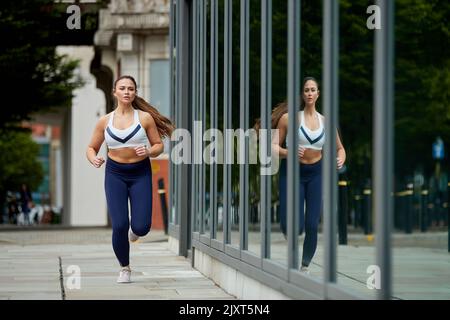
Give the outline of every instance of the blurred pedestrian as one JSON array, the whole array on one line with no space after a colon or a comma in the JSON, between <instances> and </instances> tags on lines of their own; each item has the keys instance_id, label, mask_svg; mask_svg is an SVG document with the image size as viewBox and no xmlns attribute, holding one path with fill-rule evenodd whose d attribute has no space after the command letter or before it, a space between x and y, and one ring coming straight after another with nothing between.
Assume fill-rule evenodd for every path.
<instances>
[{"instance_id":1,"label":"blurred pedestrian","mask_svg":"<svg viewBox=\"0 0 450 320\"><path fill-rule=\"evenodd\" d=\"M8 191L7 194L7 200L6 198L7 203L8 221L11 224L16 224L19 212L19 206L17 202L17 198L14 192Z\"/></svg>"},{"instance_id":2,"label":"blurred pedestrian","mask_svg":"<svg viewBox=\"0 0 450 320\"><path fill-rule=\"evenodd\" d=\"M31 225L29 216L30 210L33 204L32 203L33 201L31 192L29 189L28 185L24 184L21 185L20 196L20 203L24 219L24 224L27 225Z\"/></svg>"}]
</instances>

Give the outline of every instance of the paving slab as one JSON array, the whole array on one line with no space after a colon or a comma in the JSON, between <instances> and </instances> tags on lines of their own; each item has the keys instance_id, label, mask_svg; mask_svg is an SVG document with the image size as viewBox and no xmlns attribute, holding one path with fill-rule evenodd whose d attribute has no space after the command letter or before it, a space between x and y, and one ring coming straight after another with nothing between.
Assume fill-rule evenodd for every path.
<instances>
[{"instance_id":1,"label":"paving slab","mask_svg":"<svg viewBox=\"0 0 450 320\"><path fill-rule=\"evenodd\" d=\"M130 244L130 263L132 270L132 283L119 285L116 281L120 268L113 251L111 243L111 229L92 230L68 230L0 232L0 300L105 300L177 299L204 299L236 299L192 267L189 260L176 255L168 249L167 236L162 232L152 232L137 243Z\"/></svg>"}]
</instances>

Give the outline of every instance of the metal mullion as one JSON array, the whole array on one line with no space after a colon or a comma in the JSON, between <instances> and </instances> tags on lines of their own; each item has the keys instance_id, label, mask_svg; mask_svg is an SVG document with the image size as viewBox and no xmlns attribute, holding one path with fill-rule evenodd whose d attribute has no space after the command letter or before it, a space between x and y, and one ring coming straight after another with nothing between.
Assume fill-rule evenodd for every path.
<instances>
[{"instance_id":1,"label":"metal mullion","mask_svg":"<svg viewBox=\"0 0 450 320\"><path fill-rule=\"evenodd\" d=\"M179 127L182 122L181 120L180 103L180 85L181 79L180 75L181 65L180 52L181 48L181 28L180 24L181 10L181 6L178 0L175 7L176 11L176 29L177 27L176 36L176 72L175 85L176 87L175 98L176 120ZM176 194L176 206L175 219L174 224L177 225L179 224L180 207L181 195L181 184L177 183L175 190ZM181 171L178 165L176 168L175 177L177 182L180 181L181 177Z\"/></svg>"},{"instance_id":2,"label":"metal mullion","mask_svg":"<svg viewBox=\"0 0 450 320\"><path fill-rule=\"evenodd\" d=\"M261 112L261 129L266 129L266 153L268 150L271 154L271 123L269 119L271 118L271 93L272 85L271 83L272 65L271 61L272 55L272 0L262 0L261 7ZM261 240L262 238L261 255L262 259L270 257L271 227L270 215L271 203L271 175L266 174L261 176L260 196L261 220Z\"/></svg>"},{"instance_id":3,"label":"metal mullion","mask_svg":"<svg viewBox=\"0 0 450 320\"><path fill-rule=\"evenodd\" d=\"M232 102L232 90L231 86L232 70L231 66L232 60L231 52L232 26L232 0L225 0L224 29L224 99L224 132L228 129L232 128L231 122ZM230 156L228 151L231 150L230 145L234 141L230 141L225 132L224 172L223 182L224 184L223 188L224 200L223 210L224 218L224 226L223 230L224 236L224 245L230 243L231 239L231 190L231 166L228 162Z\"/></svg>"},{"instance_id":4,"label":"metal mullion","mask_svg":"<svg viewBox=\"0 0 450 320\"><path fill-rule=\"evenodd\" d=\"M196 190L197 186L197 180L196 167L195 160L197 152L196 127L194 126L196 118L197 100L198 100L197 91L197 61L198 51L197 47L198 37L198 30L197 7L196 3L193 3L192 8L193 25L192 40L192 106L191 113L192 111L193 131L193 138L191 142L192 146L193 153L191 156L191 190ZM192 221L193 231L199 231L197 205L197 192L193 192L192 196L193 196L191 203Z\"/></svg>"},{"instance_id":5,"label":"metal mullion","mask_svg":"<svg viewBox=\"0 0 450 320\"><path fill-rule=\"evenodd\" d=\"M195 115L198 126L198 121L200 121L201 99L201 56L201 23L200 0L196 0L195 4L197 8L197 13L196 17L197 23L197 45L196 43L197 50L196 61L197 65L196 69L197 77L196 84L197 88L196 89L197 101ZM200 134L200 129L197 125L196 129L196 155L197 157L195 166L196 168L196 206L198 218L200 236L204 233L203 224L203 216L200 207L200 176L199 153L200 147L198 138Z\"/></svg>"},{"instance_id":6,"label":"metal mullion","mask_svg":"<svg viewBox=\"0 0 450 320\"><path fill-rule=\"evenodd\" d=\"M210 98L210 122L211 129L218 129L217 114L218 109L217 104L218 89L217 85L218 81L217 75L218 65L218 49L218 5L217 0L211 0L210 11L211 20L210 43ZM217 207L217 163L215 162L210 165L210 213L212 218L211 227L211 238L215 240L217 233L218 212ZM214 155L216 159L218 159L217 148L215 150L216 154ZM217 147L217 140L214 141Z\"/></svg>"},{"instance_id":7,"label":"metal mullion","mask_svg":"<svg viewBox=\"0 0 450 320\"><path fill-rule=\"evenodd\" d=\"M204 223L204 229L206 232L206 165L203 159L203 152L205 145L203 141L203 137L205 133L206 129L206 92L206 74L207 68L206 64L207 44L207 36L208 32L207 17L208 8L207 7L208 3L207 0L203 0L203 15L202 13L203 25L202 41L203 49L203 59L202 63L203 71L203 84L202 89L204 90L202 94L203 101L202 112L202 167L202 190L201 194L202 200L202 211L205 216ZM209 228L211 228L211 222L209 222Z\"/></svg>"},{"instance_id":8,"label":"metal mullion","mask_svg":"<svg viewBox=\"0 0 450 320\"><path fill-rule=\"evenodd\" d=\"M198 114L199 121L203 121L204 97L204 66L203 62L204 50L204 0L197 0L196 2L198 6L199 33L198 50L199 48L198 57L199 66L198 69L199 74L198 89L198 93L199 97L198 104ZM204 184L203 167L202 162L197 166L198 170L198 210L200 214L200 233L204 235L205 229L205 213L203 203L204 198L203 189ZM202 139L199 138L197 152L201 159L202 157ZM201 123L200 132L202 137L203 122Z\"/></svg>"},{"instance_id":9,"label":"metal mullion","mask_svg":"<svg viewBox=\"0 0 450 320\"><path fill-rule=\"evenodd\" d=\"M240 121L240 128L244 130L244 133L248 128L248 109L249 105L248 101L249 79L249 67L248 63L249 47L249 0L240 0L241 5L240 38ZM240 193L239 202L239 213L240 217L239 221L240 241L240 250L248 250L248 200L249 196L248 175L248 160L249 156L248 147L248 137L244 134L244 141L239 141L241 142L239 153L244 152L244 163L239 165L239 189Z\"/></svg>"},{"instance_id":10,"label":"metal mullion","mask_svg":"<svg viewBox=\"0 0 450 320\"><path fill-rule=\"evenodd\" d=\"M194 108L194 119L197 125L199 110L200 99L199 90L200 83L199 62L199 54L200 56L199 44L200 40L199 39L200 26L199 21L199 9L198 0L193 2L196 12L195 16L196 24L196 39L195 46L196 50L195 59L195 64L194 71L196 75L195 86L196 90L195 91L196 102ZM196 211L195 212L197 219L198 228L200 236L202 234L201 225L202 227L201 219L201 215L199 211L199 179L198 156L198 148L199 150L198 141L198 126L196 126L194 138L195 142L195 153L194 172L195 186L194 190L195 204Z\"/></svg>"},{"instance_id":11,"label":"metal mullion","mask_svg":"<svg viewBox=\"0 0 450 320\"><path fill-rule=\"evenodd\" d=\"M324 277L325 283L331 282L332 283L336 282L336 243L337 221L337 183L336 158L336 130L338 122L339 99L338 92L338 56L339 16L339 3L334 0L325 0L323 11L323 42L323 64L324 68L323 73L323 94L325 122L325 134L327 138L325 142L323 158L323 178L324 218L324 242L325 246L324 251Z\"/></svg>"},{"instance_id":12,"label":"metal mullion","mask_svg":"<svg viewBox=\"0 0 450 320\"><path fill-rule=\"evenodd\" d=\"M288 141L288 191L287 200L288 204L287 221L288 251L288 268L298 269L298 243L297 236L299 232L298 225L299 199L298 200L299 183L298 179L300 170L297 157L298 133L298 116L300 76L300 12L301 0L289 0L288 19L288 116L288 133L287 137Z\"/></svg>"},{"instance_id":13,"label":"metal mullion","mask_svg":"<svg viewBox=\"0 0 450 320\"><path fill-rule=\"evenodd\" d=\"M374 139L373 150L374 158L373 162L374 200L374 211L376 219L376 263L380 269L381 287L378 291L378 299L390 299L392 294L392 271L391 235L393 211L393 201L391 196L392 190L394 133L393 129L394 109L394 62L394 1L378 0L377 4L380 8L380 14L383 18L381 29L375 31L375 63L374 67L375 73L374 104Z\"/></svg>"},{"instance_id":14,"label":"metal mullion","mask_svg":"<svg viewBox=\"0 0 450 320\"><path fill-rule=\"evenodd\" d=\"M173 53L175 44L174 33L175 29L174 6L174 0L170 0L170 10L169 8L170 16L170 26L169 31L170 45L169 47L170 59L170 116L173 120L175 117L175 112L174 85L174 64ZM175 207L173 202L176 196L174 196L174 170L175 168L173 162L169 160L169 189L168 191L169 215L168 219L169 223L173 223L172 218L172 213ZM171 156L172 150L172 142L169 136L169 157Z\"/></svg>"},{"instance_id":15,"label":"metal mullion","mask_svg":"<svg viewBox=\"0 0 450 320\"><path fill-rule=\"evenodd\" d=\"M197 46L197 54L196 58L197 66L196 70L197 74L197 88L196 92L197 96L196 115L196 121L201 121L201 106L202 102L201 87L201 54L202 56L201 47L201 0L196 0L195 3L197 7L197 15L196 17L198 25ZM204 217L203 213L201 210L201 199L200 195L201 191L201 167L199 162L200 148L200 139L199 141L201 127L197 127L196 146L197 161L196 164L196 199L197 213L199 217L199 225L200 235L204 234L204 223L203 225Z\"/></svg>"},{"instance_id":16,"label":"metal mullion","mask_svg":"<svg viewBox=\"0 0 450 320\"><path fill-rule=\"evenodd\" d=\"M202 210L205 216L205 224L204 229L207 230L206 227L206 166L205 162L203 158L203 152L205 145L203 139L206 129L206 107L207 103L206 92L206 77L207 67L206 63L207 45L208 26L206 22L207 22L208 2L207 0L203 0L203 32L202 36L203 52L203 59L202 63L203 69L203 91L202 95L203 99L202 114L202 151L201 149L202 157L202 191L201 195L202 199Z\"/></svg>"},{"instance_id":17,"label":"metal mullion","mask_svg":"<svg viewBox=\"0 0 450 320\"><path fill-rule=\"evenodd\" d=\"M189 2L184 0L178 0L177 3L179 15L179 33L183 34L176 38L180 40L177 44L178 49L177 52L178 62L179 62L177 71L179 78L179 89L178 93L179 99L179 104L183 104L180 108L180 120L179 127L189 130L191 124L189 111L191 100L191 93L189 90L190 84L190 80L189 76L191 71L189 67L191 62L190 42L191 26L190 20L191 16ZM180 173L177 183L179 188L178 203L179 225L180 229L179 244L179 255L187 256L189 248L191 244L190 216L191 212L187 209L191 200L190 195L182 191L188 189L189 178L189 168L187 164L182 164L179 169ZM183 62L179 61L183 58Z\"/></svg>"}]
</instances>

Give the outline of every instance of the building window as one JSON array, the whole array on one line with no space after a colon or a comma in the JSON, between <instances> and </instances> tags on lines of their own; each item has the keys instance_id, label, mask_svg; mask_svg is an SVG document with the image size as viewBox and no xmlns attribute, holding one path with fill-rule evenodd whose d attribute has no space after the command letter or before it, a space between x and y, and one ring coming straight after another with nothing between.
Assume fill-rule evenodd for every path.
<instances>
[{"instance_id":1,"label":"building window","mask_svg":"<svg viewBox=\"0 0 450 320\"><path fill-rule=\"evenodd\" d=\"M153 106L157 108L159 112L165 116L170 118L170 61L167 59L163 59L159 60L150 60L150 95L149 100Z\"/></svg>"}]
</instances>

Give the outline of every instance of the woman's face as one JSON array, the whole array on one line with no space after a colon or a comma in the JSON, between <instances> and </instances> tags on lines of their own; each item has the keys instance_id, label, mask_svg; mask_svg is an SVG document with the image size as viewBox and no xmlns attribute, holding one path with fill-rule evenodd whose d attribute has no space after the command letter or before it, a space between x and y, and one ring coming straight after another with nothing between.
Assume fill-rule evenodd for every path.
<instances>
[{"instance_id":1,"label":"woman's face","mask_svg":"<svg viewBox=\"0 0 450 320\"><path fill-rule=\"evenodd\" d=\"M128 105L129 104L133 101L136 95L136 89L134 84L132 80L125 78L120 80L116 83L116 87L114 89L114 95L120 103Z\"/></svg>"},{"instance_id":2,"label":"woman's face","mask_svg":"<svg viewBox=\"0 0 450 320\"><path fill-rule=\"evenodd\" d=\"M316 82L312 80L308 80L305 84L303 90L303 99L305 103L305 105L315 105L316 102L319 96L319 91Z\"/></svg>"}]
</instances>

